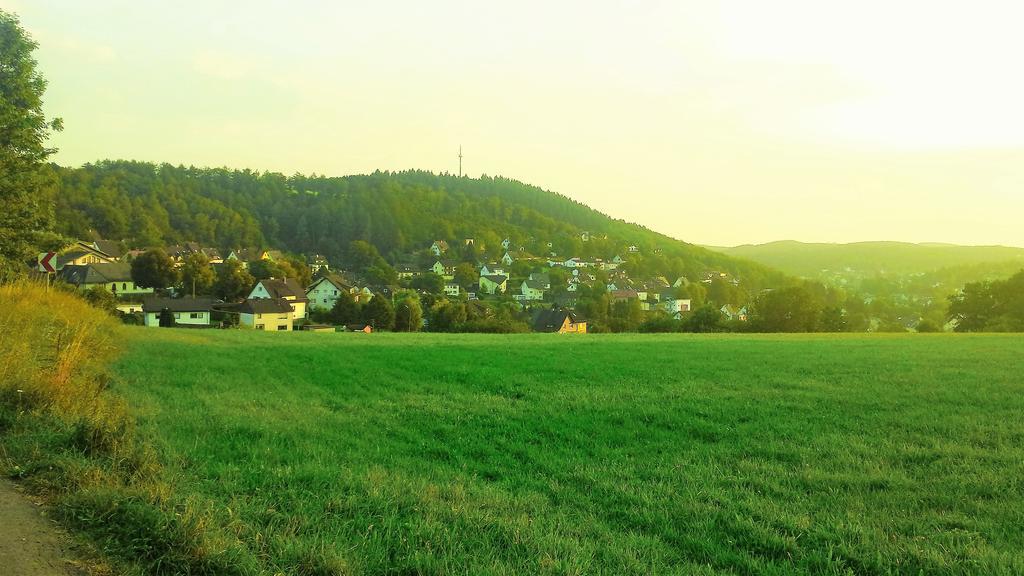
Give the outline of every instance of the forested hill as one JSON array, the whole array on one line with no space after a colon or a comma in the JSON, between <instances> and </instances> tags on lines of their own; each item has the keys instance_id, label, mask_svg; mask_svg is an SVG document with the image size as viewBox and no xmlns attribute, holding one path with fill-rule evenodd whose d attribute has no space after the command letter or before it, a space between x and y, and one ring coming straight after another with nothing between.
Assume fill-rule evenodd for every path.
<instances>
[{"instance_id":1,"label":"forested hill","mask_svg":"<svg viewBox=\"0 0 1024 576\"><path fill-rule=\"evenodd\" d=\"M882 274L919 274L939 269L987 264L1003 264L1016 262L1024 267L1024 248L1000 246L963 246L943 244L919 244L895 242L864 242L845 244L805 243L793 241L781 241L758 245L746 245L729 248L711 248L725 254L741 258L746 258L793 275L811 278L817 278L849 269L863 276L872 276Z\"/></svg>"},{"instance_id":2,"label":"forested hill","mask_svg":"<svg viewBox=\"0 0 1024 576\"><path fill-rule=\"evenodd\" d=\"M335 262L343 261L350 241L367 240L393 263L441 238L456 247L467 237L486 247L489 257L501 256L501 239L510 238L514 250L530 254L610 258L635 244L641 251L632 260L641 260L650 271L696 277L709 271L724 271L755 287L783 283L786 277L765 267L704 249L607 216L566 197L510 179L486 176L476 179L418 171L335 177L293 175L243 170L196 168L127 161L105 161L76 168L56 168L61 180L56 205L59 232L81 239L97 233L104 238L122 240L131 248L194 241L221 248L271 247L299 254L322 254ZM590 232L590 241L583 241L581 233Z\"/></svg>"}]
</instances>

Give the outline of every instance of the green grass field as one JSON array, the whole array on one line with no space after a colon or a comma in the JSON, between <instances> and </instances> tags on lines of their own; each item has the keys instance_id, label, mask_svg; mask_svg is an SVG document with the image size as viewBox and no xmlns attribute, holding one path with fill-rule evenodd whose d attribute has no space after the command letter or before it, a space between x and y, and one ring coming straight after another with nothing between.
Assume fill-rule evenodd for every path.
<instances>
[{"instance_id":1,"label":"green grass field","mask_svg":"<svg viewBox=\"0 0 1024 576\"><path fill-rule=\"evenodd\" d=\"M154 442L176 493L209 507L219 526L240 543L249 569L268 574L1015 574L1024 573L1024 336L905 335L901 336L493 335L292 334L135 329L116 367L117 387L139 419L141 438Z\"/></svg>"}]
</instances>

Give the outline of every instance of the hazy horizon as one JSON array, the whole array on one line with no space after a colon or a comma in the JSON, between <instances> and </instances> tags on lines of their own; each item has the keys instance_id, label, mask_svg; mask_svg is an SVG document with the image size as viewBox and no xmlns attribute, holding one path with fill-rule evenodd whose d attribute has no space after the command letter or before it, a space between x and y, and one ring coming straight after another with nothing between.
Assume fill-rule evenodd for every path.
<instances>
[{"instance_id":1,"label":"hazy horizon","mask_svg":"<svg viewBox=\"0 0 1024 576\"><path fill-rule=\"evenodd\" d=\"M461 144L467 175L503 175L558 192L608 214L698 245L731 246L794 239L805 242L887 241L1024 246L1024 113L1024 78L1012 73L1024 42L1014 29L1024 10L1011 2L982 2L951 9L921 2L857 4L788 1L760 7L737 3L567 3L554 6L529 1L507 8L449 1L425 5L403 2L348 6L317 2L250 2L243 9L187 1L168 7L117 0L67 3L56 8L20 1L1 0L39 44L40 70L47 79L46 111L65 120L65 130L51 141L61 150L52 160L65 165L119 159L331 175L419 169L456 173Z\"/></svg>"}]
</instances>

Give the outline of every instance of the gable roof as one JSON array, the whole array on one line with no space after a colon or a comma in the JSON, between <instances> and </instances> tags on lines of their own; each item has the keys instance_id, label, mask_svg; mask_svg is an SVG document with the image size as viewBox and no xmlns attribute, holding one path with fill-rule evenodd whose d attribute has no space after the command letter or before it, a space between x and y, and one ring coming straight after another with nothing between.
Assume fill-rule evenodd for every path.
<instances>
[{"instance_id":1,"label":"gable roof","mask_svg":"<svg viewBox=\"0 0 1024 576\"><path fill-rule=\"evenodd\" d=\"M328 282L340 291L346 291L353 287L344 277L337 273L331 272L319 274L306 290L307 293L312 290L318 285L323 282Z\"/></svg>"},{"instance_id":2,"label":"gable roof","mask_svg":"<svg viewBox=\"0 0 1024 576\"><path fill-rule=\"evenodd\" d=\"M481 276L482 279L485 278L491 282L499 285L506 282L508 280L508 276L503 275L489 274Z\"/></svg>"},{"instance_id":3,"label":"gable roof","mask_svg":"<svg viewBox=\"0 0 1024 576\"><path fill-rule=\"evenodd\" d=\"M554 309L539 310L535 317L533 324L533 330L540 332L556 332L561 328L567 319L573 324L578 322L576 315L570 311L552 308Z\"/></svg>"},{"instance_id":4,"label":"gable roof","mask_svg":"<svg viewBox=\"0 0 1024 576\"><path fill-rule=\"evenodd\" d=\"M59 272L60 278L66 282L78 286L85 284L101 284L111 282L131 282L131 267L128 263L112 262L78 265L65 265Z\"/></svg>"},{"instance_id":5,"label":"gable roof","mask_svg":"<svg viewBox=\"0 0 1024 576\"><path fill-rule=\"evenodd\" d=\"M305 298L305 291L294 278L279 279L271 278L259 280L256 284L262 284L272 298L292 297L301 298Z\"/></svg>"},{"instance_id":6,"label":"gable roof","mask_svg":"<svg viewBox=\"0 0 1024 576\"><path fill-rule=\"evenodd\" d=\"M293 311L289 301L279 298L274 298L264 299L258 298L256 299L247 299L238 305L238 312L249 314L274 313L288 313Z\"/></svg>"}]
</instances>

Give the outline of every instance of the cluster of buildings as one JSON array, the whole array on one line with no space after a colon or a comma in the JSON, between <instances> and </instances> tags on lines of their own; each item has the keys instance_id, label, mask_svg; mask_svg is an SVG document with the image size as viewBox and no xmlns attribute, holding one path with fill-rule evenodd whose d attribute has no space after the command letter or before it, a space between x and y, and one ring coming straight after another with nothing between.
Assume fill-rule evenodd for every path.
<instances>
[{"instance_id":1,"label":"cluster of buildings","mask_svg":"<svg viewBox=\"0 0 1024 576\"><path fill-rule=\"evenodd\" d=\"M101 287L118 296L118 310L128 314L141 313L145 326L157 326L171 321L180 326L212 326L226 316L236 316L238 324L265 331L292 330L308 322L310 310L331 310L343 292L359 303L365 303L379 294L391 297L399 286L371 286L352 275L332 271L328 260L319 254L309 258L309 267L315 278L308 286L302 286L293 278L272 278L258 280L240 303L222 302L210 297L159 297L153 289L136 286L132 279L130 261L143 251L122 252L114 241L77 242L64 250L53 261L57 277L67 283L83 289ZM501 296L544 313L535 316L534 329L542 331L583 332L587 324L577 319L572 311L581 287L605 291L614 302L636 300L643 311L660 311L678 319L691 309L690 299L676 297L678 287L689 282L683 277L671 282L662 276L640 280L630 278L624 266L628 261L619 254L607 259L559 258L553 253L544 258L526 256L514 257L509 250L511 244L507 238L502 243L505 252L498 261L475 263L474 283L456 282L456 267L462 263L449 259L449 244L443 240L436 240L428 247L434 258L433 264L424 268L408 265L395 266L399 280L410 280L424 273L434 273L444 279L443 294L449 297L463 297L474 300ZM244 263L282 258L284 254L270 250L231 250L226 253L190 242L164 249L178 266L193 254L201 254L215 267L230 259ZM521 257L534 271L513 281L510 268ZM557 275L566 281L553 291L552 272L555 268L565 271ZM626 255L640 252L635 245L624 249ZM741 314L730 309L730 316Z\"/></svg>"}]
</instances>

